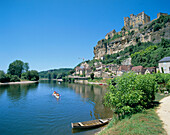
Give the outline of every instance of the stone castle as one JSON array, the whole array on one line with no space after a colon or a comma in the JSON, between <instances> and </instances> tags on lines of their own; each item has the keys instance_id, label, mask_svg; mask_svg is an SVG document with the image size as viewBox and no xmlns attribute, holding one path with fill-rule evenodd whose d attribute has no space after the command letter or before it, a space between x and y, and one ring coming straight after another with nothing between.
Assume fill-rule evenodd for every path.
<instances>
[{"instance_id":1,"label":"stone castle","mask_svg":"<svg viewBox=\"0 0 170 135\"><path fill-rule=\"evenodd\" d=\"M165 24L166 25L157 31L154 31L153 26L149 27L150 24L157 19L162 15L164 16L168 16L168 14L166 13L159 13L157 14L157 18L151 21L150 20L150 16L147 15L143 12L140 13L136 15L132 14L131 13L130 17L124 17L124 27L120 30L122 31L116 32L114 29L110 32L106 34L105 39L100 40L94 48L94 51L95 59L103 59L103 56L107 54L112 54L117 53L123 50L127 47L131 45L136 45L138 41L143 42L152 42L157 43L161 41L161 38L170 39L170 32L169 34L170 28L170 23L169 21Z\"/></svg>"},{"instance_id":2,"label":"stone castle","mask_svg":"<svg viewBox=\"0 0 170 135\"><path fill-rule=\"evenodd\" d=\"M133 27L138 27L143 25L149 22L150 22L150 16L146 15L144 12L144 11L136 15L132 14L130 14L130 18L128 17L124 17L124 25L126 29L131 27L135 28Z\"/></svg>"}]
</instances>

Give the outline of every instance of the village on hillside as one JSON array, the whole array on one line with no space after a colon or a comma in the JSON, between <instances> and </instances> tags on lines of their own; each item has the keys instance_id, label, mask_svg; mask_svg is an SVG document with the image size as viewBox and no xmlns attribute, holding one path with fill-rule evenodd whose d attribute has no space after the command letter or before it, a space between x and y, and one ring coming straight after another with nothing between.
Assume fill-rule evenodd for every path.
<instances>
[{"instance_id":1,"label":"village on hillside","mask_svg":"<svg viewBox=\"0 0 170 135\"><path fill-rule=\"evenodd\" d=\"M159 67L152 67L134 66L130 64L132 63L124 63L124 65L118 65L114 64L106 65L102 64L102 62L98 62L94 63L94 67L91 67L87 62L83 62L79 67L78 65L75 69L75 72L71 76L90 77L91 74L94 73L94 77L111 78L118 76L120 76L124 73L127 73L132 71L136 73L137 74L151 74L159 72L162 73L170 73L170 57L165 57L159 61Z\"/></svg>"},{"instance_id":2,"label":"village on hillside","mask_svg":"<svg viewBox=\"0 0 170 135\"><path fill-rule=\"evenodd\" d=\"M170 26L169 21L167 21L164 17L168 17L170 16L166 13L159 13L157 14L157 18L151 21L149 16L142 12L136 15L132 14L131 13L130 17L124 17L124 25L120 32L117 32L114 30L106 34L105 39L100 40L94 48L94 62L91 64L87 61L84 62L84 58L82 63L75 67L73 75L69 75L70 78L78 78L83 77L90 78L92 73L96 78L113 78L117 76L121 76L122 74L127 73L132 71L136 73L137 74L142 74L165 73L170 73L170 59L169 55L165 55L161 57L156 61L155 65L159 65L157 67L155 66L143 66L139 62L136 67L132 63L132 58L129 53L129 52L124 53L121 57L119 54L118 57L114 59L119 60L124 57L126 57L124 59L119 62L119 64L113 62L107 63L103 62L106 58L105 59L106 55L110 55L114 54L119 53L125 50L125 47L127 50L127 47L134 46L138 43L152 43L156 44L162 42L162 38L163 39L169 40L170 38L169 31L168 33ZM161 26L157 27L156 25L160 23L161 22L162 22Z\"/></svg>"}]
</instances>

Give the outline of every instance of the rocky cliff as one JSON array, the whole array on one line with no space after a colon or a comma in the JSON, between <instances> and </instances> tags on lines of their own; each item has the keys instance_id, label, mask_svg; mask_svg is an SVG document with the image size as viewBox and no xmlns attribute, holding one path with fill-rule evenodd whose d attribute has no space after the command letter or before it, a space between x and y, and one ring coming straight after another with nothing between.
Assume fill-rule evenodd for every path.
<instances>
[{"instance_id":1,"label":"rocky cliff","mask_svg":"<svg viewBox=\"0 0 170 135\"><path fill-rule=\"evenodd\" d=\"M113 54L119 52L123 50L127 47L132 45L136 45L139 42L148 42L159 43L163 37L165 39L170 39L170 15L166 16L161 16L161 17L150 22L144 25L137 28L127 29L129 30L124 29L116 34L113 38L109 39L104 39L100 40L94 48L94 51L95 59L101 59L104 55L109 54Z\"/></svg>"}]
</instances>

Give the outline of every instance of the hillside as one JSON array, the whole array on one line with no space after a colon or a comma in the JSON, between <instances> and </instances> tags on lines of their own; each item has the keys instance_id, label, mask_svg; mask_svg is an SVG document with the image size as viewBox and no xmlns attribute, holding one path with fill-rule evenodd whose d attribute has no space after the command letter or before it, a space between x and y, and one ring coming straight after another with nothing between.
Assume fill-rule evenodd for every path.
<instances>
[{"instance_id":1,"label":"hillside","mask_svg":"<svg viewBox=\"0 0 170 135\"><path fill-rule=\"evenodd\" d=\"M44 71L39 72L39 76L42 80L42 78L54 79L61 78L69 74L73 69L71 68L62 68L58 69L55 69Z\"/></svg>"},{"instance_id":2,"label":"hillside","mask_svg":"<svg viewBox=\"0 0 170 135\"><path fill-rule=\"evenodd\" d=\"M95 58L99 60L105 58L105 64L112 63L122 64L121 63L122 61L130 56L129 53L132 54L131 52L135 53L133 52L139 51L145 49L151 45L153 45L161 42L161 39L165 39L169 40L170 38L170 15L166 15L168 16L160 16L160 17L141 26L137 28L126 29L125 27L122 28L120 32L115 33L113 37L112 38L104 39L100 40L94 48L94 52ZM143 45L147 47L140 47L140 49L138 49L137 48L140 46L144 46ZM109 57L113 58L112 59L109 63ZM160 51L162 52L164 51L160 49L158 52ZM130 50L126 49L128 46ZM136 49L138 50L135 51L133 50ZM126 50L125 51L125 52L122 51ZM138 47L133 47L136 46ZM111 55L113 56L108 56ZM125 53L126 51L126 55ZM114 62L113 60L114 58Z\"/></svg>"}]
</instances>

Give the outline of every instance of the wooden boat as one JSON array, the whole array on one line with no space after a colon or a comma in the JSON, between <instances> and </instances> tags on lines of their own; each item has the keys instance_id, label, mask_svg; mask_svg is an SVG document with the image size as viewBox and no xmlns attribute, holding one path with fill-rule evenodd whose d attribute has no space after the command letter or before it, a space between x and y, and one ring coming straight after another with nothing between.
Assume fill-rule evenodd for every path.
<instances>
[{"instance_id":1,"label":"wooden boat","mask_svg":"<svg viewBox=\"0 0 170 135\"><path fill-rule=\"evenodd\" d=\"M100 119L89 121L79 122L75 123L71 123L72 128L75 129L81 129L94 128L102 126L109 123L110 122L112 118L109 118L105 119Z\"/></svg>"}]
</instances>

